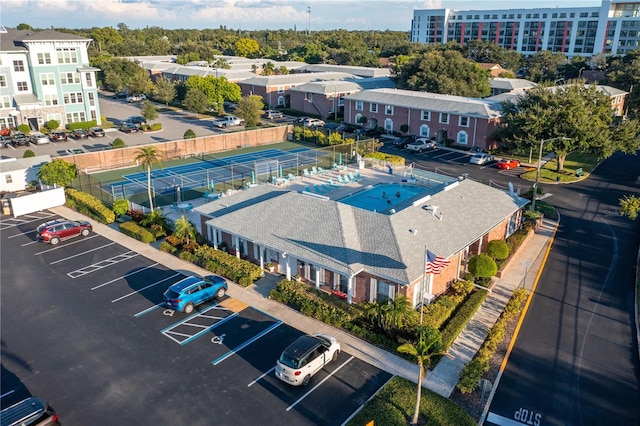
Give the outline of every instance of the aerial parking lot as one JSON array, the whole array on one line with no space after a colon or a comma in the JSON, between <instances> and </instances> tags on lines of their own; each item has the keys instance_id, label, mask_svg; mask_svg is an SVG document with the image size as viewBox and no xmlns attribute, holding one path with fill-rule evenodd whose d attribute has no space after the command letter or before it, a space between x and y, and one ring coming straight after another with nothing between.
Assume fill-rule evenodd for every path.
<instances>
[{"instance_id":1,"label":"aerial parking lot","mask_svg":"<svg viewBox=\"0 0 640 426\"><path fill-rule=\"evenodd\" d=\"M1 289L2 353L1 407L32 395L44 399L55 408L63 425L157 424L230 425L259 423L265 425L340 425L392 376L344 351L312 377L308 386L295 387L281 381L274 374L276 361L284 349L303 333L269 314L233 298L233 293L202 303L190 315L164 307L163 294L167 288L187 275L186 271L170 269L94 232L52 245L36 241L35 226L59 217L48 210L16 218L2 216L0 223L2 283Z\"/></svg>"}]
</instances>

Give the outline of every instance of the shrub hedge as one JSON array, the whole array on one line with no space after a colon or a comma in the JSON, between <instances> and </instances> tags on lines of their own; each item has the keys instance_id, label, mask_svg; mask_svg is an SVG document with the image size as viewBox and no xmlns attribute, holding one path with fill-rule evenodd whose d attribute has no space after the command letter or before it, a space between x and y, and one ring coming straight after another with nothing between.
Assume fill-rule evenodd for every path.
<instances>
[{"instance_id":1,"label":"shrub hedge","mask_svg":"<svg viewBox=\"0 0 640 426\"><path fill-rule=\"evenodd\" d=\"M470 295L467 299L460 307L455 314L446 325L442 331L442 341L444 350L447 350L462 331L478 309L488 296L488 292L483 290L478 290L470 294Z\"/></svg>"},{"instance_id":2,"label":"shrub hedge","mask_svg":"<svg viewBox=\"0 0 640 426\"><path fill-rule=\"evenodd\" d=\"M79 191L68 187L65 191L68 198L74 202L76 209L82 213L87 214L93 218L104 224L114 223L115 219L115 215L113 211L107 207L99 200L90 194Z\"/></svg>"},{"instance_id":3,"label":"shrub hedge","mask_svg":"<svg viewBox=\"0 0 640 426\"><path fill-rule=\"evenodd\" d=\"M127 222L119 223L119 228L122 233L138 240L145 243L150 243L156 240L154 234L147 229L143 227L132 221Z\"/></svg>"},{"instance_id":4,"label":"shrub hedge","mask_svg":"<svg viewBox=\"0 0 640 426\"><path fill-rule=\"evenodd\" d=\"M214 273L225 277L246 287L250 285L262 276L262 269L257 265L224 252L205 245L201 245L194 249L193 253L183 251L179 256L185 260L189 260Z\"/></svg>"}]
</instances>

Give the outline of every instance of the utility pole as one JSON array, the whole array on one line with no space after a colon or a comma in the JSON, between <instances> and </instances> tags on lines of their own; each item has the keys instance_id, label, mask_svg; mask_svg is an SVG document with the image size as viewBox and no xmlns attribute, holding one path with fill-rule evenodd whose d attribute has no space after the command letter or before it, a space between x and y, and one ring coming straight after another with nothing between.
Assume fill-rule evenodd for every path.
<instances>
[{"instance_id":1,"label":"utility pole","mask_svg":"<svg viewBox=\"0 0 640 426\"><path fill-rule=\"evenodd\" d=\"M307 9L308 17L307 34L308 35L310 35L310 24L311 10L311 6L308 6Z\"/></svg>"}]
</instances>

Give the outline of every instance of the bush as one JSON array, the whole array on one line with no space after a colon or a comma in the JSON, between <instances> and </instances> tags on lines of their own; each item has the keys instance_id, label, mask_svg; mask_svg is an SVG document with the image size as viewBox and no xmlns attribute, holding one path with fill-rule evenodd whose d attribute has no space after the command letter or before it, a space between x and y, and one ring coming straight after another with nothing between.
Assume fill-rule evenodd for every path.
<instances>
[{"instance_id":1,"label":"bush","mask_svg":"<svg viewBox=\"0 0 640 426\"><path fill-rule=\"evenodd\" d=\"M510 253L508 245L504 241L500 240L493 240L489 241L486 247L486 254L495 260L502 260L507 259Z\"/></svg>"},{"instance_id":2,"label":"bush","mask_svg":"<svg viewBox=\"0 0 640 426\"><path fill-rule=\"evenodd\" d=\"M98 125L96 120L90 120L92 121L76 122L68 123L66 127L70 130L83 129L88 129L92 127L97 127Z\"/></svg>"},{"instance_id":3,"label":"bush","mask_svg":"<svg viewBox=\"0 0 640 426\"><path fill-rule=\"evenodd\" d=\"M509 248L512 253L519 247L529 234L530 230L520 229L508 237L506 242Z\"/></svg>"},{"instance_id":4,"label":"bush","mask_svg":"<svg viewBox=\"0 0 640 426\"><path fill-rule=\"evenodd\" d=\"M132 221L119 224L119 228L122 233L138 240L145 243L150 243L156 240L152 232L145 228Z\"/></svg>"},{"instance_id":5,"label":"bush","mask_svg":"<svg viewBox=\"0 0 640 426\"><path fill-rule=\"evenodd\" d=\"M68 187L65 191L68 198L74 201L79 211L85 214L88 214L95 219L104 224L114 223L115 219L115 215L113 211L107 207L99 200L90 194L79 191Z\"/></svg>"},{"instance_id":6,"label":"bush","mask_svg":"<svg viewBox=\"0 0 640 426\"><path fill-rule=\"evenodd\" d=\"M28 149L24 152L23 157L24 158L26 158L35 157L35 153L32 150Z\"/></svg>"},{"instance_id":7,"label":"bush","mask_svg":"<svg viewBox=\"0 0 640 426\"><path fill-rule=\"evenodd\" d=\"M468 299L464 302L460 308L447 324L442 331L442 342L446 351L462 331L489 294L488 292L483 290L478 290L471 294Z\"/></svg>"},{"instance_id":8,"label":"bush","mask_svg":"<svg viewBox=\"0 0 640 426\"><path fill-rule=\"evenodd\" d=\"M149 129L151 131L158 131L162 130L162 124L160 123L155 123L151 125L150 124Z\"/></svg>"},{"instance_id":9,"label":"bush","mask_svg":"<svg viewBox=\"0 0 640 426\"><path fill-rule=\"evenodd\" d=\"M126 143L120 138L116 138L111 144L111 147L115 149L116 148L122 148L126 147Z\"/></svg>"},{"instance_id":10,"label":"bush","mask_svg":"<svg viewBox=\"0 0 640 426\"><path fill-rule=\"evenodd\" d=\"M191 129L187 129L184 134L183 137L183 139L192 139L196 138L196 136L195 132Z\"/></svg>"},{"instance_id":11,"label":"bush","mask_svg":"<svg viewBox=\"0 0 640 426\"><path fill-rule=\"evenodd\" d=\"M159 248L160 250L171 254L175 254L177 252L177 248L174 246L170 244L165 241L164 241L160 244Z\"/></svg>"},{"instance_id":12,"label":"bush","mask_svg":"<svg viewBox=\"0 0 640 426\"><path fill-rule=\"evenodd\" d=\"M214 273L225 277L244 286L250 285L262 276L262 270L259 266L247 261L205 245L194 249L192 261L202 267Z\"/></svg>"},{"instance_id":13,"label":"bush","mask_svg":"<svg viewBox=\"0 0 640 426\"><path fill-rule=\"evenodd\" d=\"M113 210L116 217L122 216L122 215L126 214L129 208L129 204L128 200L124 199L118 199L114 201L112 209Z\"/></svg>"},{"instance_id":14,"label":"bush","mask_svg":"<svg viewBox=\"0 0 640 426\"><path fill-rule=\"evenodd\" d=\"M31 129L29 125L25 124L20 124L19 126L18 124L17 130L23 133L28 134L30 133Z\"/></svg>"},{"instance_id":15,"label":"bush","mask_svg":"<svg viewBox=\"0 0 640 426\"><path fill-rule=\"evenodd\" d=\"M488 364L484 364L478 359L475 358L467 364L460 373L460 378L456 386L464 394L471 393L477 389L478 383L482 377L483 373L485 372L485 368L488 368Z\"/></svg>"},{"instance_id":16,"label":"bush","mask_svg":"<svg viewBox=\"0 0 640 426\"><path fill-rule=\"evenodd\" d=\"M485 254L481 253L470 258L468 266L469 271L476 277L486 278L494 276L497 272L497 266L495 261L490 257Z\"/></svg>"}]
</instances>

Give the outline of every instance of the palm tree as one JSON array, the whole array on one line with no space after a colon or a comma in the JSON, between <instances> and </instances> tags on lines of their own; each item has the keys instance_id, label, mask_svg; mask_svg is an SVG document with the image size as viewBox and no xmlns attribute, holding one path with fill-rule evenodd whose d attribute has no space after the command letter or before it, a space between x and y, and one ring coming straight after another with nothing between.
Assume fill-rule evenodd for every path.
<instances>
[{"instance_id":1,"label":"palm tree","mask_svg":"<svg viewBox=\"0 0 640 426\"><path fill-rule=\"evenodd\" d=\"M422 328L417 346L411 342L407 342L401 345L397 348L398 352L405 353L415 358L417 361L419 369L419 374L417 386L417 393L415 409L411 424L414 425L418 424L420 402L421 398L422 384L422 379L426 377L426 372L430 365L433 356L442 354L442 338L439 330L428 326Z\"/></svg>"},{"instance_id":2,"label":"palm tree","mask_svg":"<svg viewBox=\"0 0 640 426\"><path fill-rule=\"evenodd\" d=\"M151 211L154 211L151 187L151 169L154 164L158 164L161 168L162 155L155 146L148 146L146 147L142 147L135 151L134 159L147 171L147 184L149 203Z\"/></svg>"},{"instance_id":3,"label":"palm tree","mask_svg":"<svg viewBox=\"0 0 640 426\"><path fill-rule=\"evenodd\" d=\"M174 227L175 227L173 235L178 238L184 241L186 238L186 244L189 244L190 240L196 238L196 230L193 224L183 215L175 221Z\"/></svg>"}]
</instances>

